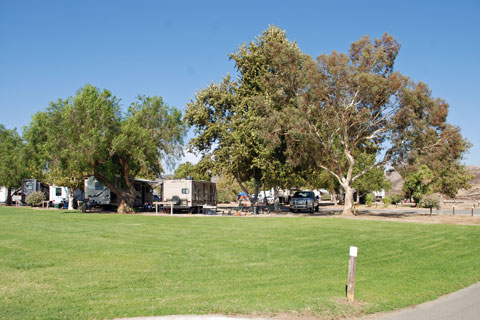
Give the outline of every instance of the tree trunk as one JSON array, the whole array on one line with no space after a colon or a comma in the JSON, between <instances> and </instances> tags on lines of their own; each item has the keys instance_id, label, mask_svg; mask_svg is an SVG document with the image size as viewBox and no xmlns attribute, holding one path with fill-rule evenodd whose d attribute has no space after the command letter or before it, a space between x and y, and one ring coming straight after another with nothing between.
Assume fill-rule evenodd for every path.
<instances>
[{"instance_id":1,"label":"tree trunk","mask_svg":"<svg viewBox=\"0 0 480 320\"><path fill-rule=\"evenodd\" d=\"M117 210L118 213L133 213L134 211L135 200L136 196L135 194L135 190L133 190L133 196L131 190L128 191L130 192L122 192L118 195L120 200L120 204Z\"/></svg>"},{"instance_id":2,"label":"tree trunk","mask_svg":"<svg viewBox=\"0 0 480 320\"><path fill-rule=\"evenodd\" d=\"M7 206L11 206L12 204L12 197L11 193L12 189L11 187L7 187L7 188L6 192L7 190L6 204Z\"/></svg>"},{"instance_id":3,"label":"tree trunk","mask_svg":"<svg viewBox=\"0 0 480 320\"><path fill-rule=\"evenodd\" d=\"M274 196L273 194L274 202L274 212L278 212L281 211L279 202L278 189L277 187L274 187Z\"/></svg>"},{"instance_id":4,"label":"tree trunk","mask_svg":"<svg viewBox=\"0 0 480 320\"><path fill-rule=\"evenodd\" d=\"M331 192L331 197L334 204L335 205L339 204L338 203L338 198L336 193L334 191L332 194Z\"/></svg>"},{"instance_id":5,"label":"tree trunk","mask_svg":"<svg viewBox=\"0 0 480 320\"><path fill-rule=\"evenodd\" d=\"M343 186L345 193L344 205L342 213L342 215L353 215L352 210L353 193L353 189L349 186Z\"/></svg>"},{"instance_id":6,"label":"tree trunk","mask_svg":"<svg viewBox=\"0 0 480 320\"><path fill-rule=\"evenodd\" d=\"M72 190L71 192L72 188L73 187L69 187L67 192L68 202L68 210L74 210L74 198Z\"/></svg>"},{"instance_id":7,"label":"tree trunk","mask_svg":"<svg viewBox=\"0 0 480 320\"><path fill-rule=\"evenodd\" d=\"M94 176L99 181L105 186L109 188L111 192L114 192L117 196L120 202L120 203L117 209L117 213L130 213L134 212L134 208L136 195L136 191L134 187L133 180L132 178L132 183L126 183L128 187L127 191L123 190L113 183L109 181L100 173L96 172ZM126 180L130 178L124 179Z\"/></svg>"},{"instance_id":8,"label":"tree trunk","mask_svg":"<svg viewBox=\"0 0 480 320\"><path fill-rule=\"evenodd\" d=\"M258 179L256 182L255 191L255 198L253 203L251 203L252 205L253 206L257 204L258 200L259 192L261 183Z\"/></svg>"}]
</instances>

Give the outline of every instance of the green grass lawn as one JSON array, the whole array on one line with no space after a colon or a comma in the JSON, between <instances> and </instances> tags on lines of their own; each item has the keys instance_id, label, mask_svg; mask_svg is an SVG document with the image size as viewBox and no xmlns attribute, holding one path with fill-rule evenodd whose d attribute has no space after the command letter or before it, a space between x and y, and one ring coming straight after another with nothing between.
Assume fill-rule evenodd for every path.
<instances>
[{"instance_id":1,"label":"green grass lawn","mask_svg":"<svg viewBox=\"0 0 480 320\"><path fill-rule=\"evenodd\" d=\"M75 319L91 319L178 314L238 314L290 312L332 317L389 310L423 302L467 286L480 280L480 226L435 225L328 218L168 217L70 213L63 211L0 207L0 319L62 318ZM350 306L345 301L349 245L358 246L356 298L359 303Z\"/></svg>"}]
</instances>

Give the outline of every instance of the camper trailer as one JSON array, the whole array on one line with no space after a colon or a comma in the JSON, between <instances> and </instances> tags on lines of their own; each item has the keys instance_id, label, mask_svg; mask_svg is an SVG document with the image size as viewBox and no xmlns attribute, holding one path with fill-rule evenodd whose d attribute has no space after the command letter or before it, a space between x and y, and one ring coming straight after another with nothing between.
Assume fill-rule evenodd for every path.
<instances>
[{"instance_id":1,"label":"camper trailer","mask_svg":"<svg viewBox=\"0 0 480 320\"><path fill-rule=\"evenodd\" d=\"M7 199L8 191L8 189L7 188L2 186L1 188L0 186L0 203L5 203Z\"/></svg>"},{"instance_id":2,"label":"camper trailer","mask_svg":"<svg viewBox=\"0 0 480 320\"><path fill-rule=\"evenodd\" d=\"M22 188L21 201L24 205L25 204L25 200L28 195L34 192L41 192L44 194L44 198L45 200L49 199L49 186L35 179L26 179L22 181Z\"/></svg>"},{"instance_id":3,"label":"camper trailer","mask_svg":"<svg viewBox=\"0 0 480 320\"><path fill-rule=\"evenodd\" d=\"M203 207L208 206L216 206L217 202L217 196L216 185L214 182L186 179L176 179L172 180L164 180L162 187L162 200L168 202L173 202L173 208L179 210L186 210L199 213L203 211Z\"/></svg>"},{"instance_id":4,"label":"camper trailer","mask_svg":"<svg viewBox=\"0 0 480 320\"><path fill-rule=\"evenodd\" d=\"M115 193L113 192L107 187L102 184L92 176L85 180L85 189L84 196L90 203L98 206L111 207L118 207L120 201ZM134 179L134 186L137 192L134 206L137 207L143 206L146 202L151 203L153 202L153 192L151 184L155 183L154 181L139 179Z\"/></svg>"},{"instance_id":5,"label":"camper trailer","mask_svg":"<svg viewBox=\"0 0 480 320\"><path fill-rule=\"evenodd\" d=\"M49 187L49 200L53 205L57 205L63 203L68 202L68 197L69 199L70 192L69 188L60 186L53 185Z\"/></svg>"}]
</instances>

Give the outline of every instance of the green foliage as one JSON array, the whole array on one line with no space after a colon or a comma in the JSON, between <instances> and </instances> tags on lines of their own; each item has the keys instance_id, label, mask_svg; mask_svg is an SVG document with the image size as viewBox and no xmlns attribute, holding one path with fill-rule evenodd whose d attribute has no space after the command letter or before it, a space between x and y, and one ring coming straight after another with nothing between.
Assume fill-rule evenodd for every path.
<instances>
[{"instance_id":1,"label":"green foliage","mask_svg":"<svg viewBox=\"0 0 480 320\"><path fill-rule=\"evenodd\" d=\"M227 75L220 84L213 84L198 93L187 109L185 119L198 135L190 142L190 148L210 156L215 175L224 172L234 177L241 185L252 178L266 187L291 187L297 184L318 185L320 180L332 192L337 186L320 175L324 169L346 193L344 213L351 213L350 201L354 188L363 193L389 188L389 183L384 177L383 166L391 162L397 167L407 164L420 155L426 159L434 153L439 160L449 151L448 159L456 162L469 147L457 128L446 123L449 106L444 100L434 98L425 83L415 83L393 69L400 47L399 42L387 33L375 41L366 36L351 44L349 53L320 54L316 62L286 38L286 32L271 26L253 41L243 45L231 56L239 75L235 82ZM466 184L460 169L455 179L440 181L436 185L445 192L451 193ZM383 159L376 158L383 153Z\"/></svg>"},{"instance_id":2,"label":"green foliage","mask_svg":"<svg viewBox=\"0 0 480 320\"><path fill-rule=\"evenodd\" d=\"M383 190L387 191L391 188L391 184L390 180L386 178L383 166L380 166L366 171L366 172L352 183L352 187L358 192L359 192L361 196L370 192ZM353 174L356 175L359 173L375 164L376 158L376 154L371 154L364 152L356 155L356 159L355 166L353 170Z\"/></svg>"},{"instance_id":3,"label":"green foliage","mask_svg":"<svg viewBox=\"0 0 480 320\"><path fill-rule=\"evenodd\" d=\"M46 200L43 192L33 192L29 194L25 199L26 204L33 207L36 206L41 206L44 200L45 201Z\"/></svg>"},{"instance_id":4,"label":"green foliage","mask_svg":"<svg viewBox=\"0 0 480 320\"><path fill-rule=\"evenodd\" d=\"M85 176L93 175L117 195L119 199L129 207L133 205L136 193L133 183L133 178L155 178L163 172L162 162L172 164L182 153L182 145L185 128L181 121L181 112L175 108L167 106L160 97L151 97L139 96L136 101L130 105L126 114L120 112L119 101L107 90L101 90L90 85L86 85L78 91L74 97L51 103L45 112L39 112L33 116L32 122L25 132L29 152L32 156L33 166L37 168L37 174L44 176L48 182L69 187L73 190L82 186Z\"/></svg>"},{"instance_id":5,"label":"green foliage","mask_svg":"<svg viewBox=\"0 0 480 320\"><path fill-rule=\"evenodd\" d=\"M322 194L321 199L323 201L330 201L331 199L331 195L329 194Z\"/></svg>"},{"instance_id":6,"label":"green foliage","mask_svg":"<svg viewBox=\"0 0 480 320\"><path fill-rule=\"evenodd\" d=\"M402 195L398 195L394 194L389 196L393 204L398 204L406 198Z\"/></svg>"},{"instance_id":7,"label":"green foliage","mask_svg":"<svg viewBox=\"0 0 480 320\"><path fill-rule=\"evenodd\" d=\"M365 198L365 202L368 207L372 206L373 203L375 199L375 197L372 193L368 193L370 194L367 194Z\"/></svg>"},{"instance_id":8,"label":"green foliage","mask_svg":"<svg viewBox=\"0 0 480 320\"><path fill-rule=\"evenodd\" d=\"M440 203L438 199L431 197L424 197L420 200L419 205L420 207L425 208L431 208L440 209Z\"/></svg>"},{"instance_id":9,"label":"green foliage","mask_svg":"<svg viewBox=\"0 0 480 320\"><path fill-rule=\"evenodd\" d=\"M23 179L27 178L28 175L27 170L27 165L23 140L15 130L9 130L0 124L0 186L4 186L8 189L19 188Z\"/></svg>"},{"instance_id":10,"label":"green foliage","mask_svg":"<svg viewBox=\"0 0 480 320\"><path fill-rule=\"evenodd\" d=\"M386 196L382 198L382 202L384 203L384 207L388 207L391 203L392 205L392 198L388 196Z\"/></svg>"},{"instance_id":11,"label":"green foliage","mask_svg":"<svg viewBox=\"0 0 480 320\"><path fill-rule=\"evenodd\" d=\"M211 177L210 175L202 172L202 169L200 165L194 165L189 162L185 162L187 163L183 163L178 166L174 173L174 177L177 179L183 179L189 177L190 177L195 180L203 180L210 181Z\"/></svg>"},{"instance_id":12,"label":"green foliage","mask_svg":"<svg viewBox=\"0 0 480 320\"><path fill-rule=\"evenodd\" d=\"M408 175L404 182L403 186L403 190L407 197L412 197L417 205L423 197L428 194L432 193L432 185L434 177L432 172L426 165L422 165L419 170L415 172Z\"/></svg>"},{"instance_id":13,"label":"green foliage","mask_svg":"<svg viewBox=\"0 0 480 320\"><path fill-rule=\"evenodd\" d=\"M220 176L217 183L217 197L219 202L224 203L229 203L237 200L237 196L241 191L241 189L239 188L237 183L228 178L224 176Z\"/></svg>"},{"instance_id":14,"label":"green foliage","mask_svg":"<svg viewBox=\"0 0 480 320\"><path fill-rule=\"evenodd\" d=\"M238 182L243 191L248 192L245 183L253 179L257 190L260 184L266 187L288 186L294 176L294 169L287 161L285 154L285 143L284 130L277 128L270 130L278 117L284 117L285 106L295 104L296 93L302 74L298 72L308 57L302 54L295 43L288 40L284 31L271 26L253 41L240 46L236 52L230 55L238 72L238 78L233 82L228 74L219 84L213 84L199 92L187 107L185 118L186 123L195 128L196 135L190 142L190 147L195 151L202 153L211 164L212 174L231 176Z\"/></svg>"}]
</instances>

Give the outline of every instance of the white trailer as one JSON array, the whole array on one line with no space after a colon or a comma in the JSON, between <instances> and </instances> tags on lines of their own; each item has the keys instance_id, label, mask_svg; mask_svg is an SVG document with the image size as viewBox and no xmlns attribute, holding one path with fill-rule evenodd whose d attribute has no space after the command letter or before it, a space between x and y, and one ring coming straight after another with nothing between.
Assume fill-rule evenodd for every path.
<instances>
[{"instance_id":1,"label":"white trailer","mask_svg":"<svg viewBox=\"0 0 480 320\"><path fill-rule=\"evenodd\" d=\"M70 189L67 187L52 185L50 186L49 187L49 200L53 205L58 204L64 202L68 202L70 194Z\"/></svg>"},{"instance_id":2,"label":"white trailer","mask_svg":"<svg viewBox=\"0 0 480 320\"><path fill-rule=\"evenodd\" d=\"M1 186L0 189L0 203L5 203L7 199L7 196L8 192L6 187Z\"/></svg>"},{"instance_id":3,"label":"white trailer","mask_svg":"<svg viewBox=\"0 0 480 320\"><path fill-rule=\"evenodd\" d=\"M186 179L174 179L172 180L164 180L162 186L162 200L165 202L169 202L173 203L173 208L179 210L186 210L199 213L202 212L205 206L217 206L217 195L216 184L209 181Z\"/></svg>"}]
</instances>

